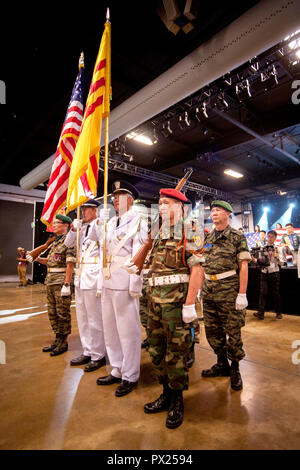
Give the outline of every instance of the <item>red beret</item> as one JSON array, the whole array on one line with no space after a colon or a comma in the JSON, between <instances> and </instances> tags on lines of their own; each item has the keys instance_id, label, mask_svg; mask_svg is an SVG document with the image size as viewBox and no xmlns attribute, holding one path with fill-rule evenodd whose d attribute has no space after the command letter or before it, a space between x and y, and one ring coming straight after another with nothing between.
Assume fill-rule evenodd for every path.
<instances>
[{"instance_id":1,"label":"red beret","mask_svg":"<svg viewBox=\"0 0 300 470\"><path fill-rule=\"evenodd\" d=\"M180 201L181 202L188 202L188 200L184 194L177 190L172 188L162 188L160 191L160 196L163 196L172 198Z\"/></svg>"}]
</instances>

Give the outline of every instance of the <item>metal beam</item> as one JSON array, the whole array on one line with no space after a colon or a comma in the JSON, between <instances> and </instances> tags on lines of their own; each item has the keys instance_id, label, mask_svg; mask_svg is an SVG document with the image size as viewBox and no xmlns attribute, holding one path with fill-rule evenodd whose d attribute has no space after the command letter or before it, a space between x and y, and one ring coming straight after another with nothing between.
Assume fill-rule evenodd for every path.
<instances>
[{"instance_id":1,"label":"metal beam","mask_svg":"<svg viewBox=\"0 0 300 470\"><path fill-rule=\"evenodd\" d=\"M237 121L233 118L224 112L221 112L214 108L213 110L217 115L238 127L244 131L245 132L251 135L257 139L260 140L266 144L266 145L271 147L284 155L295 162L300 165L300 160L299 160L294 156L288 152L283 149L279 147L274 146L265 138L238 121Z\"/></svg>"}]
</instances>

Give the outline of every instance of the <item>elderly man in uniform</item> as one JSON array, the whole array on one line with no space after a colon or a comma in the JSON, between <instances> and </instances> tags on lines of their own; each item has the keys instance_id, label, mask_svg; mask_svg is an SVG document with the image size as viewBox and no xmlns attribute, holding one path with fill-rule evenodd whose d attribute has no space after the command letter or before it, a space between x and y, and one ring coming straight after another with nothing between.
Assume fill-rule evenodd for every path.
<instances>
[{"instance_id":1,"label":"elderly man in uniform","mask_svg":"<svg viewBox=\"0 0 300 470\"><path fill-rule=\"evenodd\" d=\"M141 341L141 328L139 314L139 300L142 290L142 276L134 274L128 274L124 267L125 262L133 257L143 244L147 236L147 222L132 206L137 192L134 187L125 181L117 181L113 183L114 206L117 215L110 219L107 225L107 252L108 258L107 267L103 268L102 310L105 341L108 357L112 369L109 375L98 378L97 384L101 386L119 383L114 395L120 397L130 393L137 384L140 373ZM107 209L101 209L100 214L100 219L90 234L91 239L103 239L103 229L102 220L108 220L109 216Z\"/></svg>"},{"instance_id":2,"label":"elderly man in uniform","mask_svg":"<svg viewBox=\"0 0 300 470\"><path fill-rule=\"evenodd\" d=\"M98 277L101 276L102 260L102 256L100 256L100 242L91 240L87 237L90 229L95 222L97 217L97 210L99 203L92 199L81 205L82 215L82 220L75 219L65 241L66 247L76 247L77 239L77 226L80 231L80 244L79 265L74 279L77 321L83 352L79 356L72 359L69 365L76 366L86 364L84 371L89 372L96 370L106 364L105 354L106 352L105 347L102 318L101 299L100 295L97 296L97 289Z\"/></svg>"},{"instance_id":3,"label":"elderly man in uniform","mask_svg":"<svg viewBox=\"0 0 300 470\"><path fill-rule=\"evenodd\" d=\"M43 348L43 352L50 352L50 356L56 356L68 351L67 337L71 332L71 316L70 311L72 294L71 289L73 271L76 261L74 249L66 247L64 243L72 220L70 217L59 214L57 214L53 223L53 231L56 237L52 244L47 258L38 257L34 260L47 266L47 274L46 281L47 290L48 312L50 323L56 337L53 343L49 346Z\"/></svg>"},{"instance_id":4,"label":"elderly man in uniform","mask_svg":"<svg viewBox=\"0 0 300 470\"><path fill-rule=\"evenodd\" d=\"M183 223L183 207L187 200L184 194L175 189L167 188L160 190L159 209L162 221L161 229L155 238L150 256L148 277L149 287L148 335L149 351L159 382L163 387L163 392L157 399L144 405L144 413L156 413L168 409L166 424L167 428L176 428L182 423L184 409L182 392L188 388L188 371L186 360L192 344L191 322L198 319L195 308L195 301L199 286L201 255L196 251L191 251L186 241Z\"/></svg>"},{"instance_id":5,"label":"elderly man in uniform","mask_svg":"<svg viewBox=\"0 0 300 470\"><path fill-rule=\"evenodd\" d=\"M241 329L245 323L246 308L248 304L246 294L248 278L248 263L251 259L245 236L230 226L228 220L233 210L228 201L216 200L211 203L211 218L216 228L204 238L204 261L201 267L201 295L203 302L204 323L207 340L217 356L217 363L209 369L202 371L202 377L230 376L232 390L242 390L242 381L239 369L239 361L245 357L241 335ZM229 367L228 358L232 361Z\"/></svg>"}]
</instances>

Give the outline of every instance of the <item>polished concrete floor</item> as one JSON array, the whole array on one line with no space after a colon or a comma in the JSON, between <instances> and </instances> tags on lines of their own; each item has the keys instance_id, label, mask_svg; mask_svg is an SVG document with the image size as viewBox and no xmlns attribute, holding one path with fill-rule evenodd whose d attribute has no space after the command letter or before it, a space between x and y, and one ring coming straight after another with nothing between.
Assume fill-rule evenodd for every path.
<instances>
[{"instance_id":1,"label":"polished concrete floor","mask_svg":"<svg viewBox=\"0 0 300 470\"><path fill-rule=\"evenodd\" d=\"M214 363L215 357L206 341L203 324L201 322L201 343L196 348L196 361L190 372L190 389L184 394L185 416L183 424L175 430L165 428L166 412L154 415L144 415L143 404L157 397L160 393L147 351L142 350L141 375L138 387L128 395L120 398L114 396L115 385L104 387L97 386L96 378L107 373L105 368L89 373L83 373L84 366L71 368L68 361L81 352L74 307L72 318L73 332L70 337L68 353L53 358L40 350L52 340L47 314L45 287L40 285L17 288L15 283L2 283L0 290L0 449L82 449L93 450L188 449L300 449L300 365L294 364L300 356L291 344L298 340L300 350L300 317L284 315L283 320L275 320L275 313L267 313L264 321L259 321L248 311L243 337L247 357L240 363L245 388L240 392L231 391L228 378L203 379L200 372Z\"/></svg>"}]
</instances>

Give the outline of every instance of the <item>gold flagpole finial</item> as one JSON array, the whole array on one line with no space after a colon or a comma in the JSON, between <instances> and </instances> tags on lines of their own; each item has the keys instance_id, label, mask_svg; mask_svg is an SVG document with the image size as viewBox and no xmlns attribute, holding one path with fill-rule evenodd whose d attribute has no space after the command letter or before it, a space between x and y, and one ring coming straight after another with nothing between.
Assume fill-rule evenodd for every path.
<instances>
[{"instance_id":1,"label":"gold flagpole finial","mask_svg":"<svg viewBox=\"0 0 300 470\"><path fill-rule=\"evenodd\" d=\"M110 21L110 12L108 7L107 9L106 20L109 21Z\"/></svg>"},{"instance_id":2,"label":"gold flagpole finial","mask_svg":"<svg viewBox=\"0 0 300 470\"><path fill-rule=\"evenodd\" d=\"M84 54L85 53L81 52L79 60L79 69L83 68L85 67L84 60Z\"/></svg>"}]
</instances>

